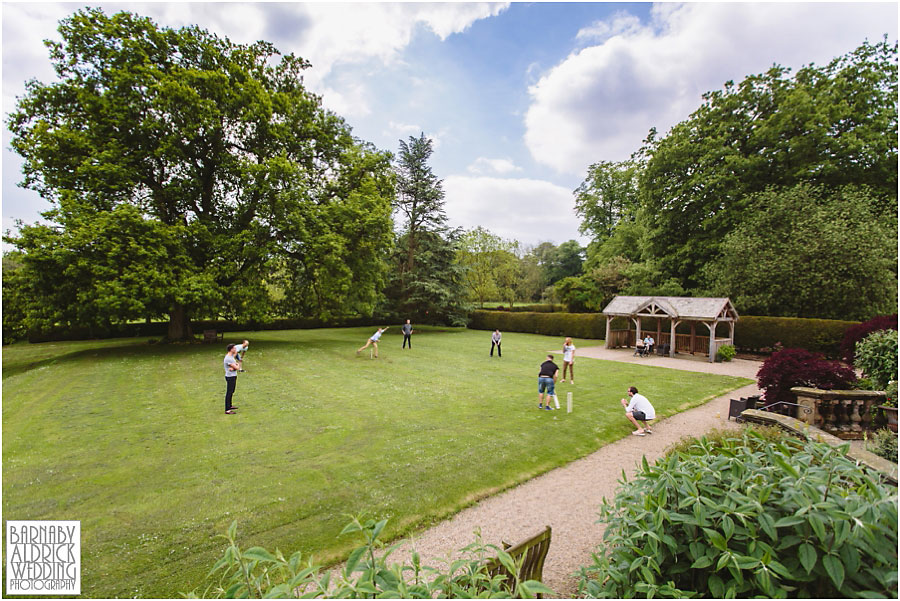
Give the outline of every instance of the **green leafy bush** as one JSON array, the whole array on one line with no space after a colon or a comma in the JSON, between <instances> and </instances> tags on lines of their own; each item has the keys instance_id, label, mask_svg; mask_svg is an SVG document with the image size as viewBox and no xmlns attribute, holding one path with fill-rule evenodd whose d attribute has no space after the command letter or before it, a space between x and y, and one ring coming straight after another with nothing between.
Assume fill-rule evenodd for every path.
<instances>
[{"instance_id":1,"label":"green leafy bush","mask_svg":"<svg viewBox=\"0 0 900 601\"><path fill-rule=\"evenodd\" d=\"M865 445L869 451L894 463L898 463L898 438L897 434L888 429L882 429L875 432L871 440Z\"/></svg>"},{"instance_id":2,"label":"green leafy bush","mask_svg":"<svg viewBox=\"0 0 900 601\"><path fill-rule=\"evenodd\" d=\"M896 380L892 380L885 389L886 397L884 404L886 406L893 407L897 407L897 403L898 385Z\"/></svg>"},{"instance_id":3,"label":"green leafy bush","mask_svg":"<svg viewBox=\"0 0 900 601\"><path fill-rule=\"evenodd\" d=\"M752 429L712 442L704 437L683 450L673 451L651 466L645 459L634 480L624 482L612 502L603 502L600 521L606 524L603 546L594 554L594 564L581 569L579 591L589 597L619 598L646 597L701 597L838 598L884 596L897 599L897 491L846 457L846 446L835 448L823 443L785 438L773 443Z\"/></svg>"},{"instance_id":4,"label":"green leafy bush","mask_svg":"<svg viewBox=\"0 0 900 601\"><path fill-rule=\"evenodd\" d=\"M735 346L740 349L755 352L759 351L768 352L775 348L777 344L786 347L803 348L810 351L823 353L829 357L838 357L840 353L840 345L846 330L859 322L834 320L778 317L746 316L742 315L735 325Z\"/></svg>"},{"instance_id":5,"label":"green leafy bush","mask_svg":"<svg viewBox=\"0 0 900 601\"><path fill-rule=\"evenodd\" d=\"M578 338L595 339L604 339L606 331L606 317L600 314L590 314L555 312L550 313L526 312L490 311L478 310L471 313L468 327L472 329L494 330L498 328L502 332L516 332L531 333L555 336L570 336Z\"/></svg>"},{"instance_id":6,"label":"green leafy bush","mask_svg":"<svg viewBox=\"0 0 900 601\"><path fill-rule=\"evenodd\" d=\"M898 380L898 332L894 330L881 330L870 333L856 344L854 365L872 380L878 389L884 389L890 381Z\"/></svg>"},{"instance_id":7,"label":"green leafy bush","mask_svg":"<svg viewBox=\"0 0 900 601\"><path fill-rule=\"evenodd\" d=\"M718 350L716 355L718 360L722 361L727 362L731 361L736 356L737 352L733 345L722 345Z\"/></svg>"},{"instance_id":8,"label":"green leafy bush","mask_svg":"<svg viewBox=\"0 0 900 601\"><path fill-rule=\"evenodd\" d=\"M466 557L453 561L445 570L422 565L418 553L412 553L410 564L387 564L387 559L396 546L381 554L375 552L385 546L379 537L387 521L353 519L340 534L360 533L365 543L351 552L342 570L324 570L309 559L305 561L299 551L286 558L277 548L274 554L259 546L243 550L235 542L237 523L233 521L225 537L229 543L224 554L211 569L210 576L218 575L218 581L198 596L205 598L471 598L479 597L502 598L531 598L540 593L554 594L552 590L537 581L518 581L519 567L509 554L494 545L483 544L477 534L475 542L461 550ZM502 575L491 573L489 562L494 556L513 577L513 581ZM187 595L195 599L199 594L195 591Z\"/></svg>"}]
</instances>

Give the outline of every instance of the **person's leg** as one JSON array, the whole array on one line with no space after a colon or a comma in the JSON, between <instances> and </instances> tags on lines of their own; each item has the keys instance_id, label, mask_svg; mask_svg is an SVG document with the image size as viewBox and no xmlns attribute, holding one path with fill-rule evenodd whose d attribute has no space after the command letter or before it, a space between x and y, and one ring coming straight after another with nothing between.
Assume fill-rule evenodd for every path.
<instances>
[{"instance_id":1,"label":"person's leg","mask_svg":"<svg viewBox=\"0 0 900 601\"><path fill-rule=\"evenodd\" d=\"M555 402L556 409L559 409L559 404L558 399L555 392L555 384L551 378L548 387L547 408L550 409L551 407L550 403L551 399Z\"/></svg>"},{"instance_id":2,"label":"person's leg","mask_svg":"<svg viewBox=\"0 0 900 601\"><path fill-rule=\"evenodd\" d=\"M497 346L498 357L502 357L501 346L501 342L499 342L498 341Z\"/></svg>"},{"instance_id":3,"label":"person's leg","mask_svg":"<svg viewBox=\"0 0 900 601\"><path fill-rule=\"evenodd\" d=\"M570 381L573 385L574 383L574 363L570 361L569 367Z\"/></svg>"},{"instance_id":4,"label":"person's leg","mask_svg":"<svg viewBox=\"0 0 900 601\"><path fill-rule=\"evenodd\" d=\"M368 339L365 345L357 350L357 354L358 354L363 350L367 348L372 343L372 339Z\"/></svg>"},{"instance_id":5,"label":"person's leg","mask_svg":"<svg viewBox=\"0 0 900 601\"><path fill-rule=\"evenodd\" d=\"M232 410L232 399L235 388L236 377L225 377L226 383L225 406L225 411L227 412Z\"/></svg>"},{"instance_id":6,"label":"person's leg","mask_svg":"<svg viewBox=\"0 0 900 601\"><path fill-rule=\"evenodd\" d=\"M374 357L378 358L378 345L377 341L373 341L372 343L374 348Z\"/></svg>"},{"instance_id":7,"label":"person's leg","mask_svg":"<svg viewBox=\"0 0 900 601\"><path fill-rule=\"evenodd\" d=\"M496 342L492 340L492 342L490 354L491 358L493 356L495 345L496 347Z\"/></svg>"},{"instance_id":8,"label":"person's leg","mask_svg":"<svg viewBox=\"0 0 900 601\"><path fill-rule=\"evenodd\" d=\"M539 409L543 409L543 402L545 385L543 380L539 377L538 386L539 405Z\"/></svg>"},{"instance_id":9,"label":"person's leg","mask_svg":"<svg viewBox=\"0 0 900 601\"><path fill-rule=\"evenodd\" d=\"M634 417L632 413L628 412L626 416L633 424L637 429L636 432L641 433L645 432L644 431L640 424L638 422Z\"/></svg>"},{"instance_id":10,"label":"person's leg","mask_svg":"<svg viewBox=\"0 0 900 601\"><path fill-rule=\"evenodd\" d=\"M410 350L411 348L411 334L409 334L407 335L407 339L409 346Z\"/></svg>"}]
</instances>

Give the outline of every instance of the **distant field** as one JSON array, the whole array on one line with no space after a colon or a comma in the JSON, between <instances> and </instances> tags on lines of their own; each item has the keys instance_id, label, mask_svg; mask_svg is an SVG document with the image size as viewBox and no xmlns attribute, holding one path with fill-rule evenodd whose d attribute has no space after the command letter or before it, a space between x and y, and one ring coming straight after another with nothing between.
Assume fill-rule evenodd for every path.
<instances>
[{"instance_id":1,"label":"distant field","mask_svg":"<svg viewBox=\"0 0 900 601\"><path fill-rule=\"evenodd\" d=\"M142 339L14 345L3 349L3 510L5 519L81 520L84 597L171 597L206 586L206 573L224 549L219 535L237 518L240 544L315 554L318 561L336 561L359 541L338 535L349 514L366 510L376 517L391 517L386 533L389 538L442 519L477 499L585 455L631 432L618 401L630 384L638 385L664 417L748 383L742 379L586 359L577 360L577 384L559 386L563 406L566 391L575 390L575 413L539 411L536 406L536 373L546 351L561 346L562 338L505 332L502 358L489 358L490 332L417 327L412 350L402 350L398 326L385 333L378 361L354 354L375 328L274 331L229 334L226 341L252 340L235 397L238 415L224 415L223 344L153 345ZM600 342L575 340L580 348Z\"/></svg>"}]
</instances>

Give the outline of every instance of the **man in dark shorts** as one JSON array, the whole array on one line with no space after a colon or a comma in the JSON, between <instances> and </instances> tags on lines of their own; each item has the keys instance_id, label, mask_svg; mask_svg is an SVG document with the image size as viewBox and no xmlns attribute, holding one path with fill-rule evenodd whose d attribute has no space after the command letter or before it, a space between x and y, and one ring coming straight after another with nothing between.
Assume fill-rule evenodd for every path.
<instances>
[{"instance_id":1,"label":"man in dark shorts","mask_svg":"<svg viewBox=\"0 0 900 601\"><path fill-rule=\"evenodd\" d=\"M550 401L555 399L556 403L556 409L559 409L559 404L555 394L555 384L559 369L557 365L553 362L553 355L548 353L547 360L541 363L538 381L539 403L539 409L551 410ZM547 404L545 408L543 402L545 390L547 394Z\"/></svg>"},{"instance_id":2,"label":"man in dark shorts","mask_svg":"<svg viewBox=\"0 0 900 601\"><path fill-rule=\"evenodd\" d=\"M407 319L405 324L401 327L404 338L403 341L403 347L401 348L406 348L407 343L409 343L409 347L411 350L411 334L413 330L409 319Z\"/></svg>"},{"instance_id":3,"label":"man in dark shorts","mask_svg":"<svg viewBox=\"0 0 900 601\"><path fill-rule=\"evenodd\" d=\"M655 410L649 400L644 396L638 393L638 389L632 385L627 392L630 398L630 402L627 402L623 397L620 401L625 408L626 416L629 420L638 429L631 434L639 436L653 433L648 423L656 418L655 414ZM642 427L638 422L643 423Z\"/></svg>"}]
</instances>

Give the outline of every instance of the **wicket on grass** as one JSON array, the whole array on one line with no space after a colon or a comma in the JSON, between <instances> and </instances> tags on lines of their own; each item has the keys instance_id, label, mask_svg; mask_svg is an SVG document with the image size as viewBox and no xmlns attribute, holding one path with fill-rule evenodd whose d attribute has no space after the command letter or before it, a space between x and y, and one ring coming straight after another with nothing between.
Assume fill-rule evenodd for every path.
<instances>
[{"instance_id":1,"label":"wicket on grass","mask_svg":"<svg viewBox=\"0 0 900 601\"><path fill-rule=\"evenodd\" d=\"M573 407L573 393L571 392L567 392L567 413L572 413Z\"/></svg>"}]
</instances>

